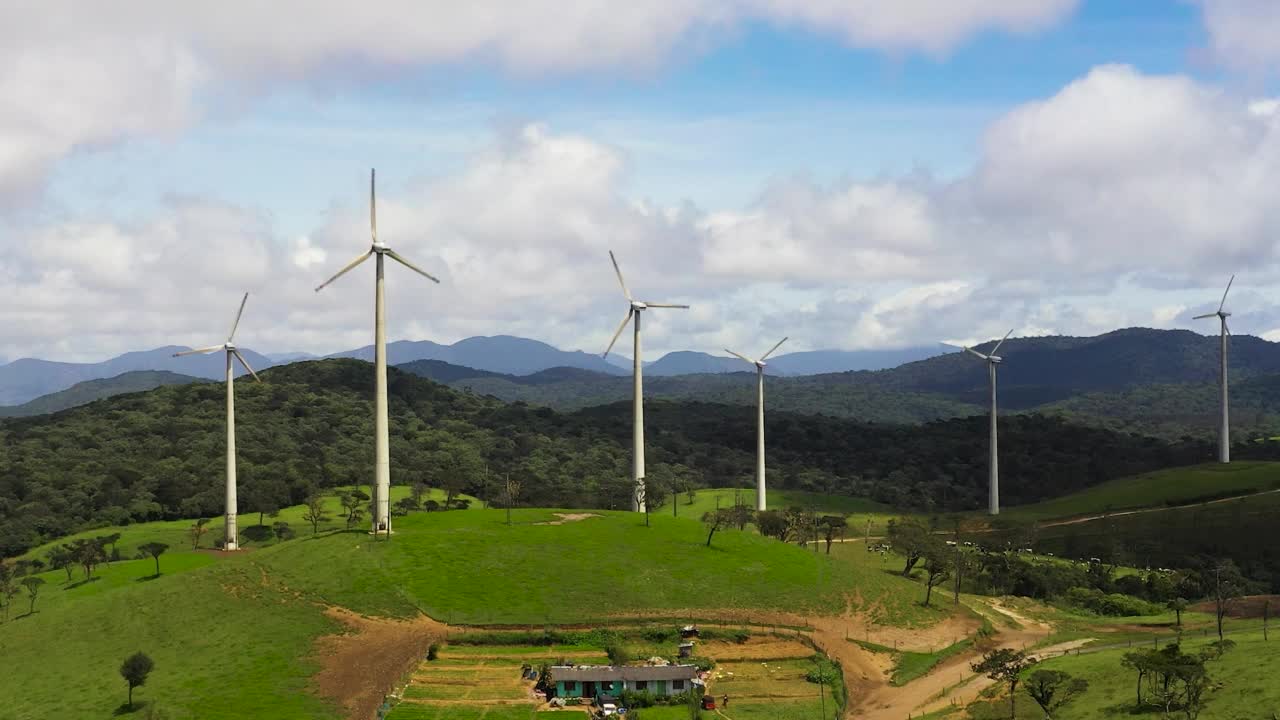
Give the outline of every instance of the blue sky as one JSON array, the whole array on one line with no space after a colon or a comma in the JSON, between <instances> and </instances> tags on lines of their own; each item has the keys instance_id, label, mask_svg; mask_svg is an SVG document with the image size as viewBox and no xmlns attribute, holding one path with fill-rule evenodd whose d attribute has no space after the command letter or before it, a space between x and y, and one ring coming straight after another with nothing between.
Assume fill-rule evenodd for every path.
<instances>
[{"instance_id":1,"label":"blue sky","mask_svg":"<svg viewBox=\"0 0 1280 720\"><path fill-rule=\"evenodd\" d=\"M1256 188L1280 169L1270 156L1272 121L1249 105L1273 95L1270 44L1240 32L1279 19L1240 0L1080 2L1043 12L1027 0L935 4L938 11L826 9L820 1L739 2L727 22L706 2L637 11L622 22L572 4L558 18L529 1L529 19L440 14L438 32L406 28L386 2L385 48L346 32L345 9L321 7L286 40L258 34L266 11L234 2L220 18L181 8L149 18L76 19L51 47L34 31L14 51L48 62L0 70L0 86L54 88L48 108L16 98L0 111L0 282L33 304L10 309L9 326L23 326L37 303L45 322L13 333L1 354L86 359L165 342L200 342L196 326L223 323L215 303L244 287L275 309L248 340L268 351L340 349L368 335L359 280L315 301L304 291L366 243L364 186L369 166L378 167L389 240L454 278L455 289L405 290L406 307L445 302L454 317L409 311L393 319L393 336L451 341L471 334L514 333L587 349L608 338L616 309L604 251L615 246L659 290L702 308L653 331L656 350L715 348L808 325L796 348L904 345L990 337L1009 324L1021 332L1091 334L1130 324L1178 327L1237 267L1254 275L1240 283L1239 332L1280 333L1280 316L1264 287L1275 271L1272 215ZM52 85L62 64L102 71L97 83ZM50 237L83 244L64 265L38 250ZM1215 195L1223 163L1247 169ZM11 22L44 20L37 10L6 10ZM1142 245L1181 252L1181 261L1132 250ZM748 322L734 312L745 298L761 309ZM108 312L84 321L85 299ZM567 290L574 299L558 305L546 297ZM548 293L521 272L544 276Z\"/></svg>"}]
</instances>

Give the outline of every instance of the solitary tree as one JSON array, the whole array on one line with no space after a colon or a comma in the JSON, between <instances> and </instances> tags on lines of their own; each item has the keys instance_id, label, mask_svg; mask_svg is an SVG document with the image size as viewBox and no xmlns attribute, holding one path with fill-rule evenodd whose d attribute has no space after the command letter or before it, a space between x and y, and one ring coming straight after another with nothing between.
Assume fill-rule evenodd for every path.
<instances>
[{"instance_id":1,"label":"solitary tree","mask_svg":"<svg viewBox=\"0 0 1280 720\"><path fill-rule=\"evenodd\" d=\"M154 666L153 662L145 653L137 652L124 660L119 671L128 684L128 709L133 710L132 694L135 687L143 686Z\"/></svg>"},{"instance_id":2,"label":"solitary tree","mask_svg":"<svg viewBox=\"0 0 1280 720\"><path fill-rule=\"evenodd\" d=\"M193 543L193 549L198 549L202 538L208 531L207 525L211 520L208 518L201 518L196 520L194 524L188 529Z\"/></svg>"},{"instance_id":3,"label":"solitary tree","mask_svg":"<svg viewBox=\"0 0 1280 720\"><path fill-rule=\"evenodd\" d=\"M1016 718L1016 689L1020 681L1022 672L1031 666L1034 662L1024 652L1003 648L986 653L981 661L970 666L974 672L983 674L995 681L1008 685L1010 704L1010 718Z\"/></svg>"},{"instance_id":4,"label":"solitary tree","mask_svg":"<svg viewBox=\"0 0 1280 720\"><path fill-rule=\"evenodd\" d=\"M848 521L846 517L841 515L823 515L819 521L819 527L824 539L826 548L826 554L830 554L832 545L834 538L838 535L843 538L843 536L848 527Z\"/></svg>"},{"instance_id":5,"label":"solitary tree","mask_svg":"<svg viewBox=\"0 0 1280 720\"><path fill-rule=\"evenodd\" d=\"M62 545L50 549L46 554L46 558L51 568L56 569L63 569L67 574L67 582L71 582L75 561L68 546Z\"/></svg>"},{"instance_id":6,"label":"solitary tree","mask_svg":"<svg viewBox=\"0 0 1280 720\"><path fill-rule=\"evenodd\" d=\"M347 530L351 529L354 525L362 520L363 508L370 499L370 495L357 488L349 491L339 491L338 496L343 511Z\"/></svg>"},{"instance_id":7,"label":"solitary tree","mask_svg":"<svg viewBox=\"0 0 1280 720\"><path fill-rule=\"evenodd\" d=\"M322 497L317 493L313 493L306 498L303 519L311 524L313 531L313 535L317 533L319 524L330 519L324 510L324 505Z\"/></svg>"},{"instance_id":8,"label":"solitary tree","mask_svg":"<svg viewBox=\"0 0 1280 720\"><path fill-rule=\"evenodd\" d=\"M708 531L706 546L710 547L714 534L730 523L732 519L732 511L728 508L705 512L703 516L702 520Z\"/></svg>"},{"instance_id":9,"label":"solitary tree","mask_svg":"<svg viewBox=\"0 0 1280 720\"><path fill-rule=\"evenodd\" d=\"M1168 601L1167 607L1175 612L1176 620L1176 627L1182 628L1182 613L1188 609L1190 603L1184 598L1178 597Z\"/></svg>"},{"instance_id":10,"label":"solitary tree","mask_svg":"<svg viewBox=\"0 0 1280 720\"><path fill-rule=\"evenodd\" d=\"M84 570L86 580L90 579L96 566L106 559L106 554L101 537L91 539L76 539L68 547L72 557Z\"/></svg>"},{"instance_id":11,"label":"solitary tree","mask_svg":"<svg viewBox=\"0 0 1280 720\"><path fill-rule=\"evenodd\" d=\"M932 590L950 577L952 570L952 562L954 553L942 543L935 539L924 547L921 551L924 562L923 568L926 574L926 594L923 605L927 607L930 605Z\"/></svg>"},{"instance_id":12,"label":"solitary tree","mask_svg":"<svg viewBox=\"0 0 1280 720\"><path fill-rule=\"evenodd\" d=\"M888 529L888 539L894 550L905 558L904 568L902 572L903 577L910 575L911 571L923 557L923 551L928 546L932 539L930 532L922 523L913 519L889 520Z\"/></svg>"},{"instance_id":13,"label":"solitary tree","mask_svg":"<svg viewBox=\"0 0 1280 720\"><path fill-rule=\"evenodd\" d=\"M149 542L140 546L139 550L144 553L151 556L154 560L155 564L155 577L160 576L159 558L169 547L167 544L159 542Z\"/></svg>"},{"instance_id":14,"label":"solitary tree","mask_svg":"<svg viewBox=\"0 0 1280 720\"><path fill-rule=\"evenodd\" d=\"M34 614L34 606L41 586L45 584L44 580L37 576L29 576L22 579L21 583L27 590L30 603L28 614Z\"/></svg>"},{"instance_id":15,"label":"solitary tree","mask_svg":"<svg viewBox=\"0 0 1280 720\"><path fill-rule=\"evenodd\" d=\"M1082 678L1074 678L1066 672L1054 670L1038 670L1030 674L1026 681L1026 690L1042 709L1046 718L1051 718L1055 711L1088 689L1088 682Z\"/></svg>"},{"instance_id":16,"label":"solitary tree","mask_svg":"<svg viewBox=\"0 0 1280 720\"><path fill-rule=\"evenodd\" d=\"M506 512L506 522L509 526L512 524L511 515L511 511L518 501L521 489L521 482L517 479L513 479L508 475L505 480L503 491L503 501ZM647 504L646 506L646 525L648 523Z\"/></svg>"},{"instance_id":17,"label":"solitary tree","mask_svg":"<svg viewBox=\"0 0 1280 720\"><path fill-rule=\"evenodd\" d=\"M282 521L278 521L273 524L273 532L276 538L281 541L291 539L295 535L294 531L288 522Z\"/></svg>"},{"instance_id":18,"label":"solitary tree","mask_svg":"<svg viewBox=\"0 0 1280 720\"><path fill-rule=\"evenodd\" d=\"M1208 588L1215 604L1215 610L1219 640L1224 639L1223 623L1232 603L1243 593L1244 579L1234 562L1229 559L1217 560L1210 566L1207 574Z\"/></svg>"}]
</instances>

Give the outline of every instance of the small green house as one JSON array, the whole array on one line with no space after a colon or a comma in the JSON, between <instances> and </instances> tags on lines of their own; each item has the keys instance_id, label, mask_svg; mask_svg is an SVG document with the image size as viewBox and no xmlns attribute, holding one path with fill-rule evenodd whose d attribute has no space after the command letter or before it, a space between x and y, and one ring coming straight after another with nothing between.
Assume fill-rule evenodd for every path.
<instances>
[{"instance_id":1,"label":"small green house","mask_svg":"<svg viewBox=\"0 0 1280 720\"><path fill-rule=\"evenodd\" d=\"M550 668L551 679L555 684L557 697L595 698L602 695L618 696L625 690L663 696L680 694L689 690L698 676L698 668L693 665L670 665L666 666L554 666Z\"/></svg>"}]
</instances>

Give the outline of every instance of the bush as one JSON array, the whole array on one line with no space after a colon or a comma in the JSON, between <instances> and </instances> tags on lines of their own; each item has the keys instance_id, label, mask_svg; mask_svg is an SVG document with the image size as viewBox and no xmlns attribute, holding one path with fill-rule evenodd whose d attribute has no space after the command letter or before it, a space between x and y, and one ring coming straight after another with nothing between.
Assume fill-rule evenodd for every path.
<instances>
[{"instance_id":1,"label":"bush","mask_svg":"<svg viewBox=\"0 0 1280 720\"><path fill-rule=\"evenodd\" d=\"M1068 605L1102 616L1132 616L1155 615L1164 611L1162 607L1135 597L1119 593L1105 594L1099 590L1091 588L1076 587L1069 589L1061 599Z\"/></svg>"},{"instance_id":2,"label":"bush","mask_svg":"<svg viewBox=\"0 0 1280 720\"><path fill-rule=\"evenodd\" d=\"M680 664L690 664L696 666L699 671L707 672L713 669L716 665L715 661L709 657L701 656L692 656L688 658L682 659Z\"/></svg>"},{"instance_id":3,"label":"bush","mask_svg":"<svg viewBox=\"0 0 1280 720\"><path fill-rule=\"evenodd\" d=\"M434 642L429 645L427 656L427 661L434 661L438 658L439 644Z\"/></svg>"},{"instance_id":4,"label":"bush","mask_svg":"<svg viewBox=\"0 0 1280 720\"><path fill-rule=\"evenodd\" d=\"M610 661L611 665L623 665L633 659L633 655L630 649L618 642L612 642L605 647L605 651Z\"/></svg>"},{"instance_id":5,"label":"bush","mask_svg":"<svg viewBox=\"0 0 1280 720\"><path fill-rule=\"evenodd\" d=\"M655 703L655 696L651 693L647 691L637 691L623 690L619 696L619 700L622 706L629 709L636 708L643 708L652 707Z\"/></svg>"}]
</instances>

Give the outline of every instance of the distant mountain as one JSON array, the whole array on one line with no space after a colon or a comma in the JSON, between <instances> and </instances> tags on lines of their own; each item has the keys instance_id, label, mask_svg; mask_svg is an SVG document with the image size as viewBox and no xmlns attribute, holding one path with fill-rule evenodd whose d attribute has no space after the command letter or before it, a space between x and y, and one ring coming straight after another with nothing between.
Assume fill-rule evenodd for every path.
<instances>
[{"instance_id":1,"label":"distant mountain","mask_svg":"<svg viewBox=\"0 0 1280 720\"><path fill-rule=\"evenodd\" d=\"M509 377L501 374L452 364L437 360L417 360L395 366L404 371L445 384L452 383L456 381L488 377Z\"/></svg>"},{"instance_id":2,"label":"distant mountain","mask_svg":"<svg viewBox=\"0 0 1280 720\"><path fill-rule=\"evenodd\" d=\"M626 372L596 355L578 351L564 351L539 341L505 335L471 337L450 345L443 345L429 341L398 341L387 344L388 364L399 365L418 360L438 360L459 366L513 375L525 375L556 367L580 368L616 375ZM327 356L333 358L352 358L373 361L373 346L367 346Z\"/></svg>"},{"instance_id":3,"label":"distant mountain","mask_svg":"<svg viewBox=\"0 0 1280 720\"><path fill-rule=\"evenodd\" d=\"M183 384L203 381L199 378L165 371L132 371L111 378L97 379L78 383L69 388L37 398L21 405L0 407L0 417L20 417L51 413L87 404L94 401L126 393L147 391L161 386Z\"/></svg>"},{"instance_id":4,"label":"distant mountain","mask_svg":"<svg viewBox=\"0 0 1280 720\"><path fill-rule=\"evenodd\" d=\"M215 353L174 358L173 353L190 348L175 346L168 346L146 351L127 353L99 363L70 363L24 358L0 367L0 405L18 405L48 394L69 388L78 383L90 380L116 377L126 372L146 370L162 370L200 378L213 379L225 377L225 360L223 354ZM241 348L242 353L255 370L259 371L276 364L268 358L246 348ZM244 374L237 365L236 375Z\"/></svg>"},{"instance_id":5,"label":"distant mountain","mask_svg":"<svg viewBox=\"0 0 1280 720\"><path fill-rule=\"evenodd\" d=\"M679 351L666 354L656 361L645 364L644 373L650 376L669 376L716 373L751 372L753 368L740 359L730 356L716 356L701 352L687 351ZM769 370L775 370L770 363Z\"/></svg>"},{"instance_id":6,"label":"distant mountain","mask_svg":"<svg viewBox=\"0 0 1280 720\"><path fill-rule=\"evenodd\" d=\"M776 356L768 361L771 369L786 375L810 375L863 370L878 370L896 367L903 364L935 357L951 351L946 346L940 345L913 347L891 350L860 350L856 351L822 350L787 353Z\"/></svg>"}]
</instances>

